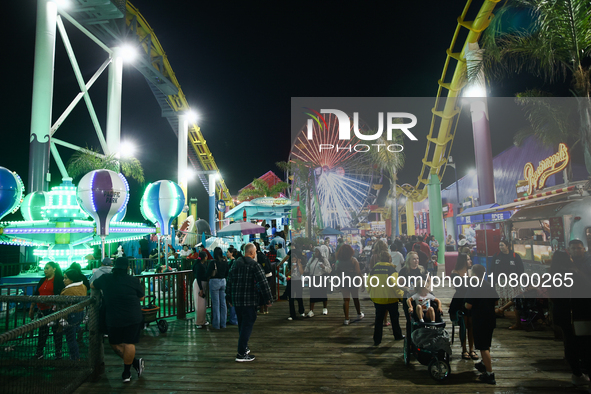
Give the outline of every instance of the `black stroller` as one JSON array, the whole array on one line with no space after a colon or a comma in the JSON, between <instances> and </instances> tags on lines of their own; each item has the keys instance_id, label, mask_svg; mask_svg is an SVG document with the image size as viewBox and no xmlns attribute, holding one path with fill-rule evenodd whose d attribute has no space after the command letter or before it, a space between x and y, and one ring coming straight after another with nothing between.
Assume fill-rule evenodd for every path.
<instances>
[{"instance_id":1,"label":"black stroller","mask_svg":"<svg viewBox=\"0 0 591 394\"><path fill-rule=\"evenodd\" d=\"M449 341L449 335L445 329L446 323L442 321L440 314L436 311L436 322L419 322L414 311L410 316L406 302L403 303L407 320L406 335L404 342L404 361L406 365L410 365L410 359L412 354L423 365L427 365L430 377L437 381L442 381L449 377L451 370L449 362L451 354L451 347ZM434 305L435 310L437 311L438 307Z\"/></svg>"}]
</instances>

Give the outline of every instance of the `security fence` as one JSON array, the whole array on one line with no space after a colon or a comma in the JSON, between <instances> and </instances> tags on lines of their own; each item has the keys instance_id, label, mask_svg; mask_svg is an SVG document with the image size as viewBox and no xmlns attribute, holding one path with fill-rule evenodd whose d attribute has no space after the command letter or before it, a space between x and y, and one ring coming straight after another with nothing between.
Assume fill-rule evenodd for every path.
<instances>
[{"instance_id":1,"label":"security fence","mask_svg":"<svg viewBox=\"0 0 591 394\"><path fill-rule=\"evenodd\" d=\"M17 316L17 326L0 334L0 393L69 393L74 391L83 381L92 376L98 376L103 362L102 336L98 330L98 301L94 297L1 295L0 304L9 306L0 313L4 319L12 320L12 316ZM37 304L37 309L32 320L27 317L31 303Z\"/></svg>"}]
</instances>

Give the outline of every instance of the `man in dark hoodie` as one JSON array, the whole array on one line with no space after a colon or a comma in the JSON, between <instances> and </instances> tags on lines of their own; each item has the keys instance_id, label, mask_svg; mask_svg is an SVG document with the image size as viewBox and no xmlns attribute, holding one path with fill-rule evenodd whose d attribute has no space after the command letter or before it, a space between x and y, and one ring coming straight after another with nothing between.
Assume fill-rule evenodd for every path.
<instances>
[{"instance_id":1,"label":"man in dark hoodie","mask_svg":"<svg viewBox=\"0 0 591 394\"><path fill-rule=\"evenodd\" d=\"M255 359L254 355L250 354L250 350L248 347L248 341L252 332L257 316L257 308L259 304L259 291L267 307L272 305L272 299L271 290L267 281L263 268L256 262L257 254L255 244L249 243L245 246L245 255L235 261L228 275L226 289L228 303L235 308L238 319L239 336L238 347L238 353L235 360L238 362L249 362Z\"/></svg>"}]
</instances>

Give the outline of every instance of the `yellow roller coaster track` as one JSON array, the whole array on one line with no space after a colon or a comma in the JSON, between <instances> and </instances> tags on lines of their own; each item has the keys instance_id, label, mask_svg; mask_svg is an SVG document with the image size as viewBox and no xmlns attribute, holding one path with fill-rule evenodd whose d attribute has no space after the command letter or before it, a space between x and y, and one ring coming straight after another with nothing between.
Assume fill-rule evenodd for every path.
<instances>
[{"instance_id":1,"label":"yellow roller coaster track","mask_svg":"<svg viewBox=\"0 0 591 394\"><path fill-rule=\"evenodd\" d=\"M145 19L135 7L128 1L126 4L126 13L125 17L126 23L132 33L136 34L140 44L149 56L151 66L170 81L179 91L175 94L168 94L166 100L172 111L180 113L189 110L189 105L179 83L164 51L154 32ZM192 124L189 128L189 141L203 170L210 171L218 171L218 168L202 134L200 128L197 124ZM235 205L229 191L225 184L224 179L218 177L216 196L221 195L231 209Z\"/></svg>"},{"instance_id":2,"label":"yellow roller coaster track","mask_svg":"<svg viewBox=\"0 0 591 394\"><path fill-rule=\"evenodd\" d=\"M427 189L425 185L429 183L430 174L437 174L441 181L444 175L448 156L452 146L461 110L458 104L460 93L466 82L466 65L465 52L469 43L476 43L484 30L488 27L493 16L492 12L499 0L485 0L482 5L474 21L465 21L466 17L473 1L468 0L464 9L458 21L450 47L446 51L447 55L441 78L438 82L438 90L435 105L432 110L432 121L427 139L427 146L422 168L415 188L408 184L397 187L397 194L403 194L415 202L423 201L427 196ZM464 28L470 30L460 52L454 52L460 32ZM446 82L448 74L448 69L452 60L456 61L456 66L450 81ZM437 134L433 133L437 128ZM446 91L447 95L443 96Z\"/></svg>"}]
</instances>

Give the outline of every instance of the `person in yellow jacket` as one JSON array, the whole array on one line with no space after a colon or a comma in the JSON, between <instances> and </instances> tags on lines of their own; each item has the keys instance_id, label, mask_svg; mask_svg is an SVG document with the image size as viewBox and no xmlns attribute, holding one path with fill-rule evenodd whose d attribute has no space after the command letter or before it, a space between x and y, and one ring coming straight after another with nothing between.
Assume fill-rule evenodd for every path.
<instances>
[{"instance_id":1,"label":"person in yellow jacket","mask_svg":"<svg viewBox=\"0 0 591 394\"><path fill-rule=\"evenodd\" d=\"M371 271L368 282L369 293L376 309L374 335L374 346L378 346L381 343L383 331L383 322L386 311L390 314L391 318L393 334L396 340L400 340L404 339L399 323L399 317L398 304L403 296L403 291L397 287L397 282L398 274L395 267L391 262L391 256L386 250L379 255L379 261L374 266Z\"/></svg>"}]
</instances>

